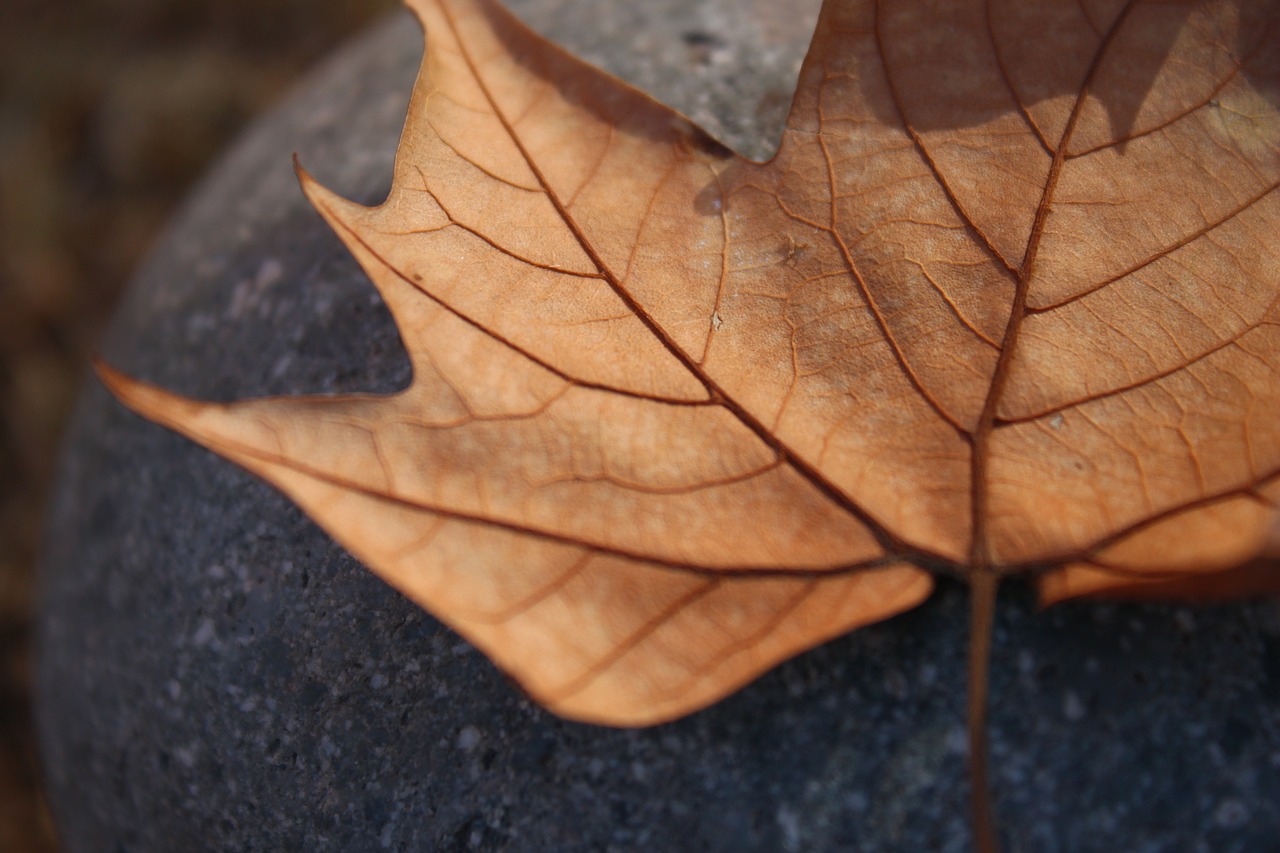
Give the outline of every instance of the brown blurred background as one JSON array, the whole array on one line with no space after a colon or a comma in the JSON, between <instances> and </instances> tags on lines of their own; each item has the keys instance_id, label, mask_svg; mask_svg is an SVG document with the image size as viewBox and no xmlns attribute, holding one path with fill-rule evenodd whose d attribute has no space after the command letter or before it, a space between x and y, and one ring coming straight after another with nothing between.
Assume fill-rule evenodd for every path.
<instances>
[{"instance_id":1,"label":"brown blurred background","mask_svg":"<svg viewBox=\"0 0 1280 853\"><path fill-rule=\"evenodd\" d=\"M271 105L308 65L396 4L391 0L0 0L0 851L43 853L57 849L55 837L42 802L30 706L35 560L58 442L92 349L132 271L176 203L238 130Z\"/></svg>"}]
</instances>

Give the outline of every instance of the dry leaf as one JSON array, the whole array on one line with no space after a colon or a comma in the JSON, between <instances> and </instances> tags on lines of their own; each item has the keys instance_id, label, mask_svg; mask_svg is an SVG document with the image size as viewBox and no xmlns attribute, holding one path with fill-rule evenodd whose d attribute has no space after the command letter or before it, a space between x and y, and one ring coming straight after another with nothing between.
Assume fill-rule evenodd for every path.
<instances>
[{"instance_id":1,"label":"dry leaf","mask_svg":"<svg viewBox=\"0 0 1280 853\"><path fill-rule=\"evenodd\" d=\"M1274 592L1280 584L1272 556L1280 495L1280 59L1276 0L1170 3L826 0L778 155L764 165L737 157L680 116L532 35L490 0L410 0L427 28L426 66L414 95L388 201L372 210L338 199L300 171L305 192L369 272L395 316L414 368L413 386L395 396L273 399L218 405L192 401L101 368L104 380L127 405L236 461L284 490L373 570L466 636L558 714L620 726L661 722L703 707L799 650L920 603L941 571L975 585L974 719L981 723L990 610L998 578L1035 576L1046 603L1085 595Z\"/></svg>"}]
</instances>

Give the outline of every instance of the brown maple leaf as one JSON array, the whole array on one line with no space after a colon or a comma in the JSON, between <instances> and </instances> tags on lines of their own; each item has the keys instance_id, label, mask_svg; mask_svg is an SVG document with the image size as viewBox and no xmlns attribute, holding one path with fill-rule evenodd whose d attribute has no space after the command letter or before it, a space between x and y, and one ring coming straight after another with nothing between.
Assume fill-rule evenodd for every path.
<instances>
[{"instance_id":1,"label":"brown maple leaf","mask_svg":"<svg viewBox=\"0 0 1280 853\"><path fill-rule=\"evenodd\" d=\"M975 778L981 780L987 649L996 583L1013 574L1036 578L1045 603L1086 595L1239 594L1280 588L1270 556L1280 498L1280 5L1272 0L1174 3L826 0L778 154L765 164L739 158L679 115L534 36L490 0L410 0L427 28L427 60L410 108L390 198L375 209L340 200L300 171L305 192L368 271L396 318L415 372L411 387L391 396L268 399L221 405L192 401L99 367L123 402L256 472L283 490L373 570L470 639L548 708L575 719L614 725L656 724L704 707L797 651L919 604L939 571L965 578L974 588L970 710ZM980 847L995 849L988 819L979 805Z\"/></svg>"}]
</instances>

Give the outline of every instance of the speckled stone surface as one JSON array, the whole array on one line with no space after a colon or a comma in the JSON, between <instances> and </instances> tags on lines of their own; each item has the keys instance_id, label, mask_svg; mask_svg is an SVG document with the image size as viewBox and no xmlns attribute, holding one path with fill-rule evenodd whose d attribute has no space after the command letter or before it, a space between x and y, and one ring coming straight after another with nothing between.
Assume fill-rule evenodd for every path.
<instances>
[{"instance_id":1,"label":"speckled stone surface","mask_svg":"<svg viewBox=\"0 0 1280 853\"><path fill-rule=\"evenodd\" d=\"M921 609L800 656L709 711L652 730L620 731L564 722L532 705L476 651L361 568L274 490L180 438L129 415L91 381L72 425L49 525L40 629L39 718L50 799L67 852L215 851L936 851L969 850L963 729L966 604L963 589L948 583ZM1010 588L1000 601L994 661L992 748L998 814L1009 851L1280 851L1280 612L1273 603L1206 608L1075 605L1037 614L1026 592ZM397 389L409 380L408 362L374 289L304 201L291 176L290 152L333 188L366 203L382 197L421 42L415 24L403 15L357 42L249 134L196 193L141 272L103 350L115 366L192 395L223 399L265 394ZM746 0L625 2L528 0L517 7L534 24L674 103L756 157L767 155L816 5Z\"/></svg>"}]
</instances>

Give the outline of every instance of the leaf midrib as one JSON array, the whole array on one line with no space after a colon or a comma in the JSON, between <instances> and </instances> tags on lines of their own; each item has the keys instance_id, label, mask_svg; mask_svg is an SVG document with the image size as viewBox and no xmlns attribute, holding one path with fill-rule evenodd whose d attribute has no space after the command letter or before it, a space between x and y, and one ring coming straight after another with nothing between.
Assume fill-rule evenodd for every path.
<instances>
[{"instance_id":1,"label":"leaf midrib","mask_svg":"<svg viewBox=\"0 0 1280 853\"><path fill-rule=\"evenodd\" d=\"M1099 45L1078 92L1069 117L1055 150L1035 214L1023 258L1017 270L1014 298L986 399L976 428L970 439L972 449L971 488L972 535L970 561L971 571L987 573L996 571L991 552L988 527L990 490L987 475L990 463L990 446L998 411L1006 386L1021 326L1027 315L1026 305L1046 222L1072 137L1091 86L1110 48L1134 6L1133 0L1129 0L1117 16ZM963 210L957 205L957 213L972 225ZM994 44L994 34L988 31Z\"/></svg>"}]
</instances>

